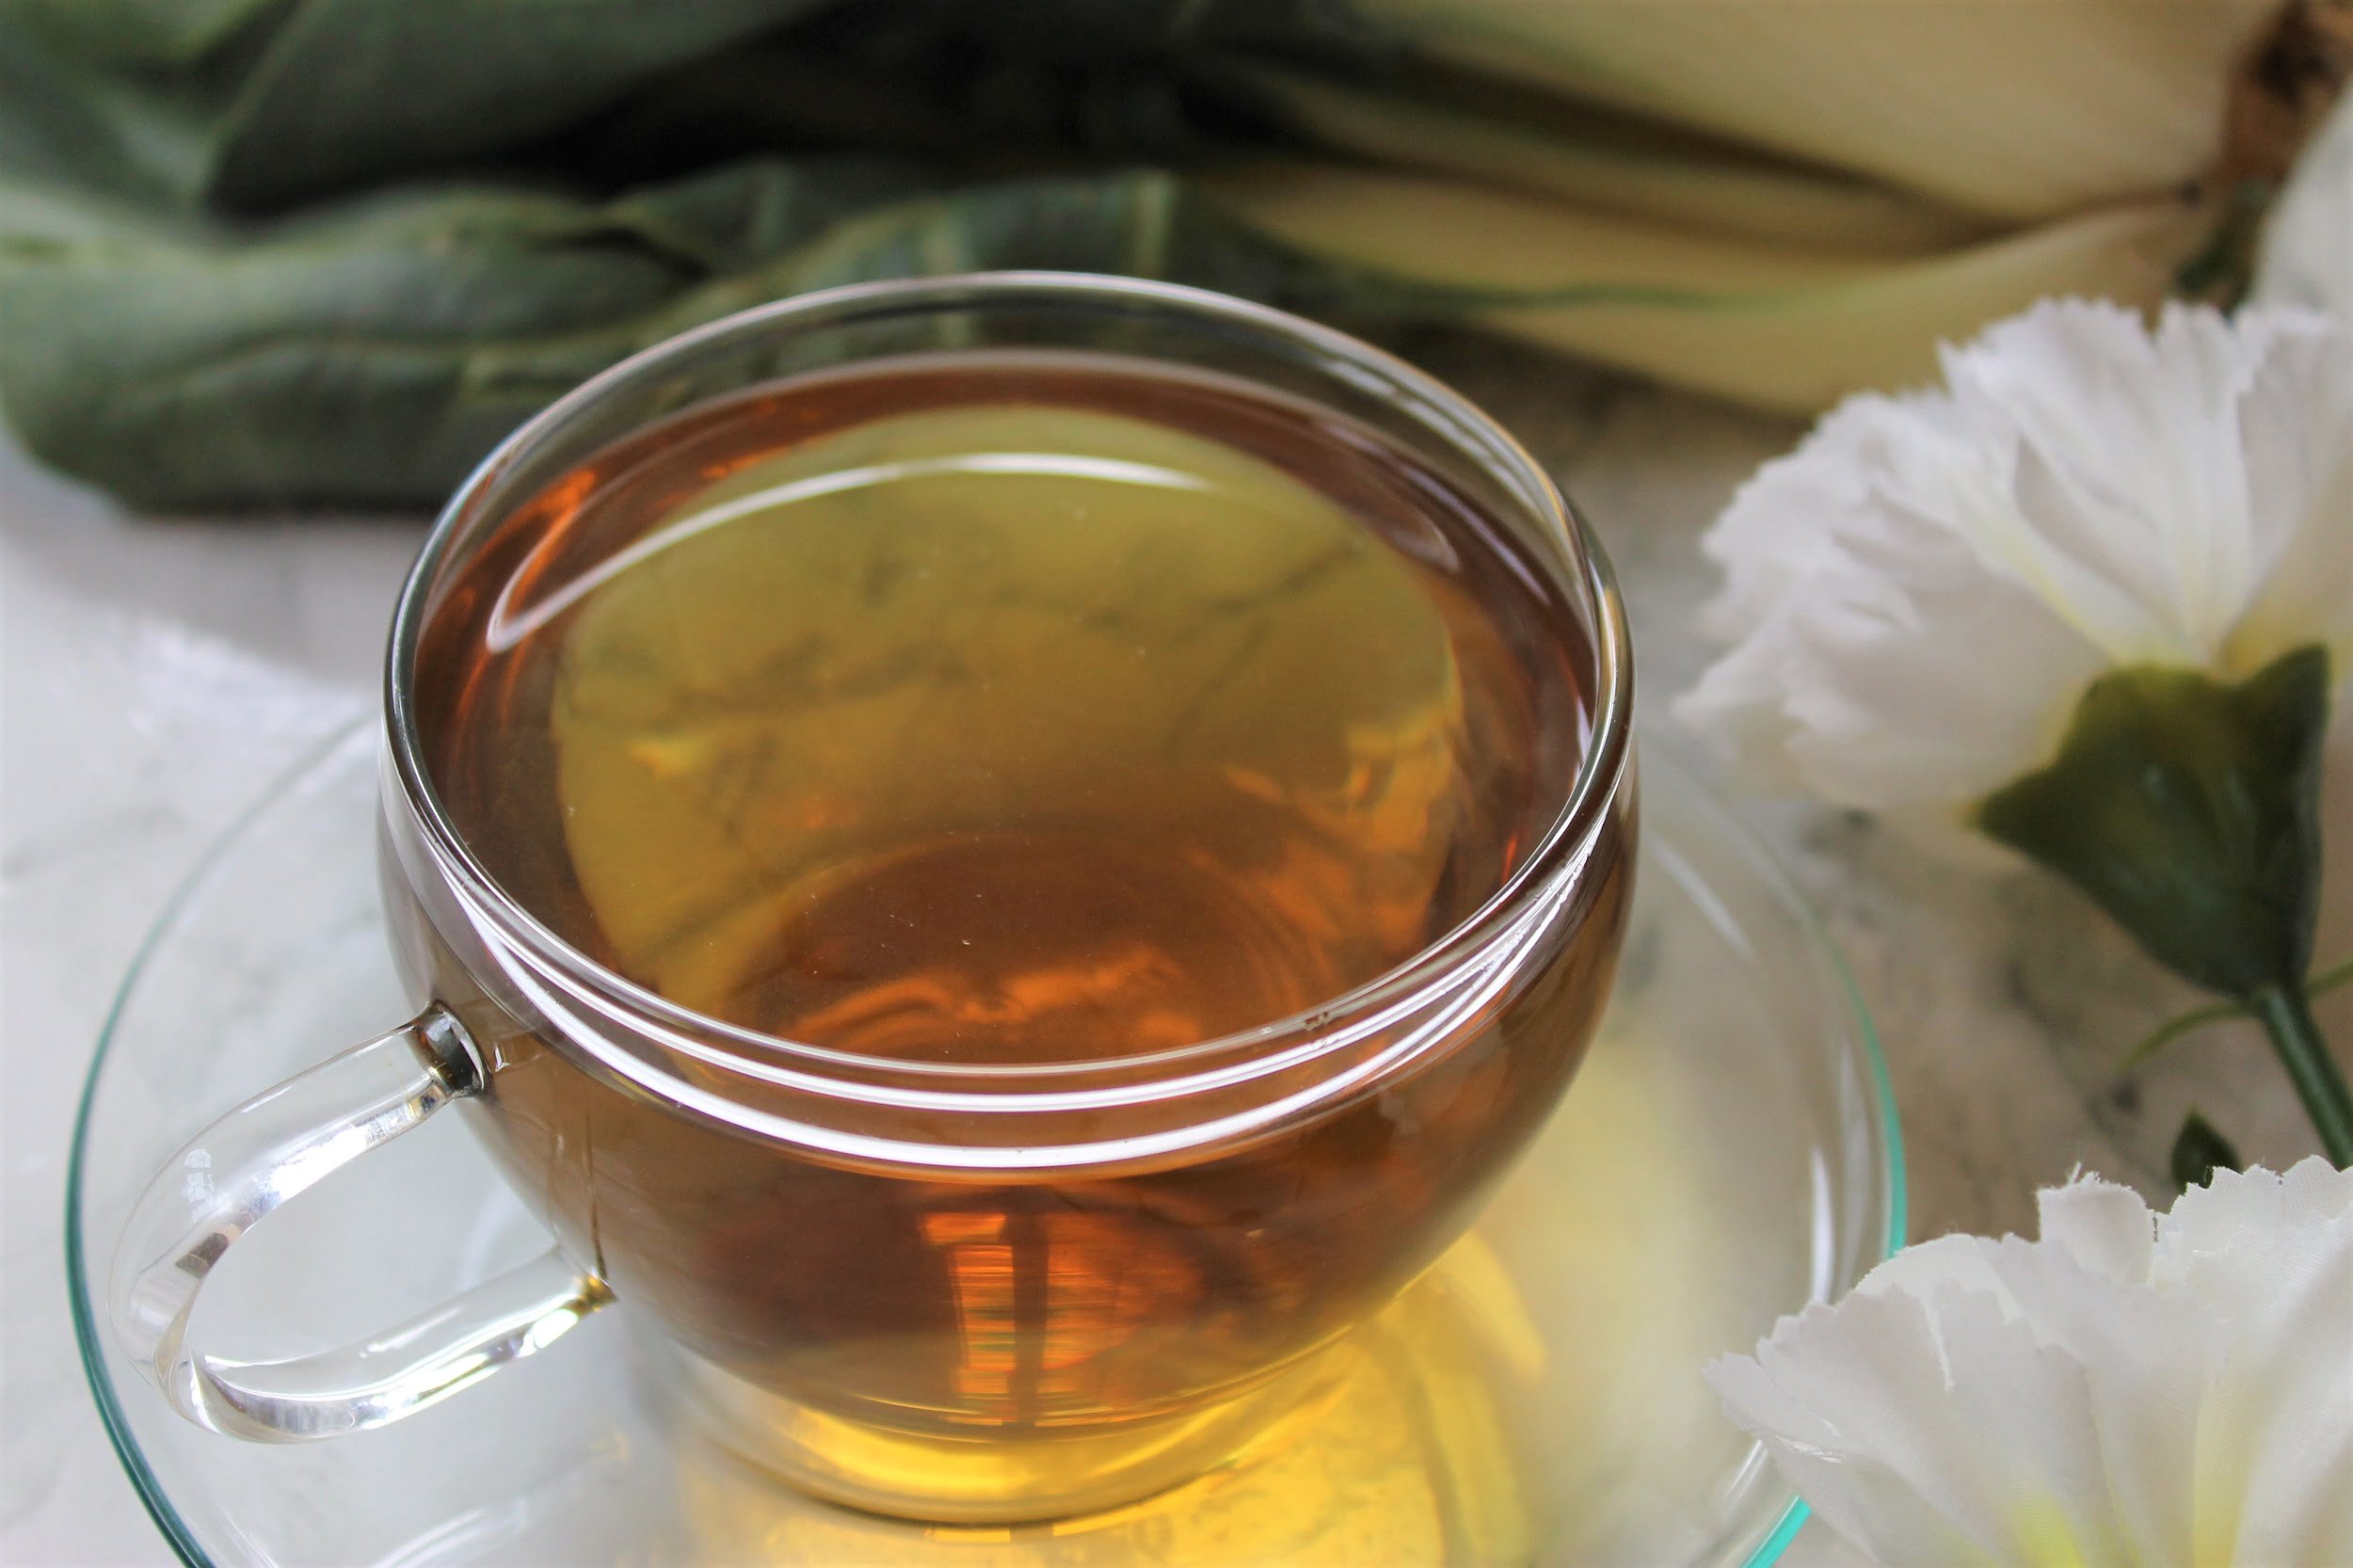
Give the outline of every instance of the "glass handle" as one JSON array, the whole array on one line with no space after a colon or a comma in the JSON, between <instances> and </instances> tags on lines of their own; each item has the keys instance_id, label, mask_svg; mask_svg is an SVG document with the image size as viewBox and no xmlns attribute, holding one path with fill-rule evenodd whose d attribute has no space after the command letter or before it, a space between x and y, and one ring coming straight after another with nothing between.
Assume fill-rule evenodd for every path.
<instances>
[{"instance_id":1,"label":"glass handle","mask_svg":"<svg viewBox=\"0 0 2353 1568\"><path fill-rule=\"evenodd\" d=\"M275 1209L359 1156L417 1127L453 1100L480 1092L488 1077L476 1048L455 1016L436 1004L400 1028L299 1074L243 1103L187 1143L153 1178L136 1205L115 1258L111 1301L116 1330L137 1364L182 1415L210 1430L259 1442L300 1442L383 1425L436 1402L547 1345L613 1298L602 1282L575 1269L553 1251L383 1333L335 1350L274 1361L235 1361L211 1355L189 1342L188 1324L203 1284L232 1245Z\"/></svg>"}]
</instances>

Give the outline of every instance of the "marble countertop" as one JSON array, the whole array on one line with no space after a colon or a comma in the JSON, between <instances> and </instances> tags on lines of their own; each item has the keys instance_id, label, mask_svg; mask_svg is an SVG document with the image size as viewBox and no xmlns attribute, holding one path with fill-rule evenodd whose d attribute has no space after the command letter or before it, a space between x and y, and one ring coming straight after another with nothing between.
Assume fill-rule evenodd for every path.
<instances>
[{"instance_id":1,"label":"marble countertop","mask_svg":"<svg viewBox=\"0 0 2353 1568\"><path fill-rule=\"evenodd\" d=\"M0 1154L8 1176L0 1216L0 1562L22 1568L169 1563L172 1558L119 1469L84 1384L63 1289L61 1220L72 1106L113 989L160 904L208 842L286 765L373 702L384 622L423 524L411 520L162 521L136 519L0 444ZM1857 817L1741 796L1822 907L1881 1027L1909 1145L1913 1235L2032 1228L2032 1192L2082 1165L2163 1193L2162 1156L2184 1106L2194 1100L2255 1156L2279 1163L2310 1147L2294 1104L2257 1041L2227 1028L2201 1037L2121 1088L2107 1064L2134 1039L2195 999L2155 973L2073 895L2042 879L1947 857ZM1406 347L1491 408L1554 468L1612 551L1631 604L1646 725L1707 658L1692 619L1712 581L1696 550L1698 534L1745 473L1798 439L1799 427L1481 344L1434 338ZM2323 955L2353 951L2353 908L2334 908ZM2353 995L2340 994L2323 1017L2339 1039L2353 1038ZM1815 1527L1789 1560L1829 1561ZM2340 906L2353 878L2331 877ZM2353 847L2353 821L2332 841Z\"/></svg>"}]
</instances>

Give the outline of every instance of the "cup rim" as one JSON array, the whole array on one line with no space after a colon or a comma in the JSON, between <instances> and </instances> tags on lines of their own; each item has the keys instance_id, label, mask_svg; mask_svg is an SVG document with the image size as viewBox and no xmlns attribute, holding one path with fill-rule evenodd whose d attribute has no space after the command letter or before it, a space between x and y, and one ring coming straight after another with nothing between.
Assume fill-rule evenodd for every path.
<instances>
[{"instance_id":1,"label":"cup rim","mask_svg":"<svg viewBox=\"0 0 2353 1568\"><path fill-rule=\"evenodd\" d=\"M1493 418L1434 377L1351 335L1279 310L1203 289L1151 279L1022 269L856 282L766 302L680 332L602 369L516 427L464 479L439 514L398 593L383 672L388 766L426 848L478 920L488 917L502 938L570 981L619 1000L666 1032L723 1042L744 1062L984 1082L1139 1073L1242 1052L1266 1060L1264 1047L1288 1037L1351 1034L1519 930L1550 890L1575 874L1608 818L1633 753L1630 640L1614 573L1596 537L1538 462ZM927 1063L839 1049L752 1029L680 1004L599 962L542 922L488 870L455 824L422 757L411 689L428 595L445 560L512 468L621 388L709 347L790 327L842 325L873 309L1023 303L1173 308L1378 377L1384 392L1407 394L1415 416L1508 485L1547 521L1569 552L1571 574L1590 598L1594 674L1590 735L1572 787L1525 861L1470 915L1389 969L1311 1007L1257 1026L1149 1053L1056 1063Z\"/></svg>"}]
</instances>

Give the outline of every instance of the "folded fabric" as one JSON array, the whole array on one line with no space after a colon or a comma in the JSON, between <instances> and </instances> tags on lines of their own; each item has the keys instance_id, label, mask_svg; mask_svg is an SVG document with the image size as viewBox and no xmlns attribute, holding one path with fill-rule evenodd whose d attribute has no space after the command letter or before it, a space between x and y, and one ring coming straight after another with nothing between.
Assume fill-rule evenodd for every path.
<instances>
[{"instance_id":1,"label":"folded fabric","mask_svg":"<svg viewBox=\"0 0 2353 1568\"><path fill-rule=\"evenodd\" d=\"M149 508L433 504L512 424L600 366L698 321L766 299L863 278L1011 266L1121 272L1196 282L1354 324L1464 323L1780 410L1813 411L1850 391L1923 377L1936 344L2051 292L2145 300L2229 273L2247 233L2246 86L2273 122L2300 121L2334 85L2329 38L2268 0L2149 8L2061 7L2025 21L2000 8L1481 0L895 0L889 7L811 0L0 0L0 408L37 456Z\"/></svg>"}]
</instances>

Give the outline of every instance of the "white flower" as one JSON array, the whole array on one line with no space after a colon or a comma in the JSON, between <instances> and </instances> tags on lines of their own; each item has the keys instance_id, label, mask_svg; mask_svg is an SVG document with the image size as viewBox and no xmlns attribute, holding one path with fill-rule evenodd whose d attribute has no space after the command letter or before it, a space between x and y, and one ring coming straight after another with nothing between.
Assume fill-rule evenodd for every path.
<instances>
[{"instance_id":1,"label":"white flower","mask_svg":"<svg viewBox=\"0 0 2353 1568\"><path fill-rule=\"evenodd\" d=\"M2251 297L2262 303L2309 306L2331 312L2341 322L2353 323L2353 91L2343 94L2326 124L2307 146L2270 216Z\"/></svg>"},{"instance_id":2,"label":"white flower","mask_svg":"<svg viewBox=\"0 0 2353 1568\"><path fill-rule=\"evenodd\" d=\"M2146 663L2189 665L2234 680L2303 645L2329 644L2339 675L2353 662L2353 328L2309 311L2169 307L2153 336L2136 314L2110 304L2049 301L1943 355L1947 388L1896 397L1858 395L1833 411L1792 456L1767 465L1738 492L1705 541L1729 576L1708 624L1735 646L1677 705L1685 721L1725 737L1753 768L1843 805L1962 808L2050 760L2084 689L2108 669Z\"/></svg>"},{"instance_id":3,"label":"white flower","mask_svg":"<svg viewBox=\"0 0 2353 1568\"><path fill-rule=\"evenodd\" d=\"M1725 1357L1706 1373L1732 1418L1761 1437L1782 1473L1840 1537L1882 1565L1997 1564L2084 1568L2317 1568L2353 1563L2353 1176L2313 1158L2282 1175L2221 1172L2156 1221L2133 1192L2093 1179L2041 1193L2040 1241L1950 1237L1909 1250L1872 1272L1848 1299L1784 1320L1752 1357Z\"/></svg>"}]
</instances>

